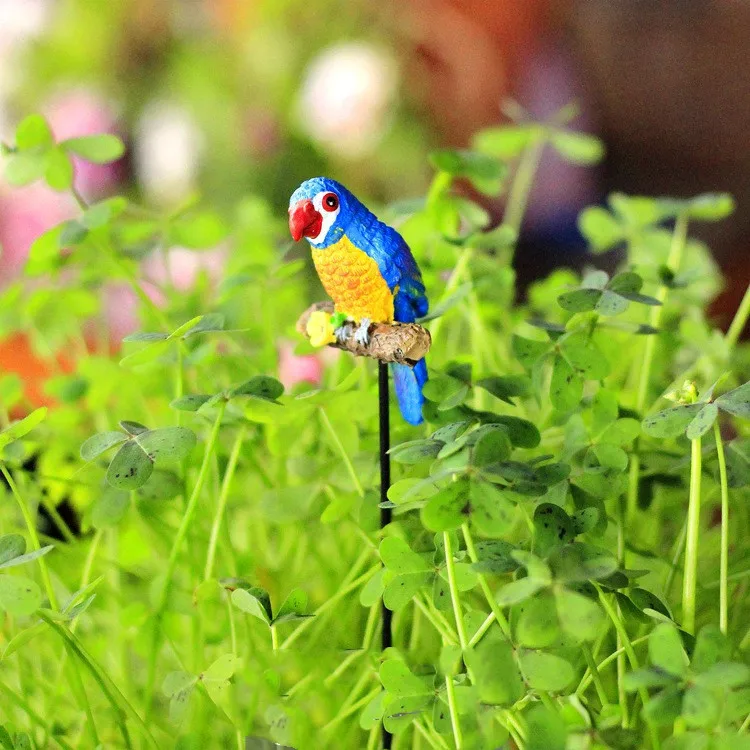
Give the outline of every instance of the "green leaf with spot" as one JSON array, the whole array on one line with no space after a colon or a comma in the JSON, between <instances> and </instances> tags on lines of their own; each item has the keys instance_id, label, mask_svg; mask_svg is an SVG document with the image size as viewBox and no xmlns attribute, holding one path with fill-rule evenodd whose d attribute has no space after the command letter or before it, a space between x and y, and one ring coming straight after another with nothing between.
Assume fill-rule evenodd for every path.
<instances>
[{"instance_id":1,"label":"green leaf with spot","mask_svg":"<svg viewBox=\"0 0 750 750\"><path fill-rule=\"evenodd\" d=\"M696 414L689 424L686 430L686 437L692 441L701 437L712 428L715 421L718 416L718 406L714 403L708 403Z\"/></svg>"},{"instance_id":2,"label":"green leaf with spot","mask_svg":"<svg viewBox=\"0 0 750 750\"><path fill-rule=\"evenodd\" d=\"M697 403L671 407L646 418L642 422L643 431L648 435L659 438L667 438L676 437L685 432L688 426L697 414L704 408L704 404Z\"/></svg>"},{"instance_id":3,"label":"green leaf with spot","mask_svg":"<svg viewBox=\"0 0 750 750\"><path fill-rule=\"evenodd\" d=\"M467 480L461 480L450 484L431 497L421 511L422 524L429 530L437 532L448 531L458 529L468 518L470 510L469 499L469 488Z\"/></svg>"},{"instance_id":4,"label":"green leaf with spot","mask_svg":"<svg viewBox=\"0 0 750 750\"><path fill-rule=\"evenodd\" d=\"M549 342L540 342L535 340L524 338L520 336L514 335L511 342L513 355L526 370L530 371L539 359L545 355L550 350L550 346Z\"/></svg>"},{"instance_id":5,"label":"green leaf with spot","mask_svg":"<svg viewBox=\"0 0 750 750\"><path fill-rule=\"evenodd\" d=\"M33 580L21 576L3 575L0 578L0 610L17 617L24 617L31 614L41 606L42 600L41 592L38 586Z\"/></svg>"},{"instance_id":6,"label":"green leaf with spot","mask_svg":"<svg viewBox=\"0 0 750 750\"><path fill-rule=\"evenodd\" d=\"M258 375L230 390L230 397L242 396L246 396L267 401L274 402L284 393L284 387L279 381L274 378L267 376Z\"/></svg>"},{"instance_id":7,"label":"green leaf with spot","mask_svg":"<svg viewBox=\"0 0 750 750\"><path fill-rule=\"evenodd\" d=\"M88 462L93 460L111 448L127 440L128 436L121 432L117 431L110 431L99 433L86 440L82 445L80 449L80 455L83 460Z\"/></svg>"},{"instance_id":8,"label":"green leaf with spot","mask_svg":"<svg viewBox=\"0 0 750 750\"><path fill-rule=\"evenodd\" d=\"M718 397L715 402L718 407L736 416L744 418L750 418L750 381L733 390Z\"/></svg>"},{"instance_id":9,"label":"green leaf with spot","mask_svg":"<svg viewBox=\"0 0 750 750\"><path fill-rule=\"evenodd\" d=\"M508 532L514 524L517 512L516 506L508 499L505 493L489 483L481 481L471 481L469 494L470 512L473 525L483 535L490 538L502 536Z\"/></svg>"},{"instance_id":10,"label":"green leaf with spot","mask_svg":"<svg viewBox=\"0 0 750 750\"><path fill-rule=\"evenodd\" d=\"M306 593L300 589L295 589L290 592L277 611L273 619L274 623L287 621L304 618L310 616L305 613L308 605L308 598Z\"/></svg>"},{"instance_id":11,"label":"green leaf with spot","mask_svg":"<svg viewBox=\"0 0 750 750\"><path fill-rule=\"evenodd\" d=\"M26 548L25 538L18 534L8 534L0 537L0 567L2 567L8 562L23 555Z\"/></svg>"},{"instance_id":12,"label":"green leaf with spot","mask_svg":"<svg viewBox=\"0 0 750 750\"><path fill-rule=\"evenodd\" d=\"M528 376L518 375L510 376L497 376L482 378L474 383L475 387L481 388L509 404L514 404L512 398L528 396L531 391L531 384Z\"/></svg>"},{"instance_id":13,"label":"green leaf with spot","mask_svg":"<svg viewBox=\"0 0 750 750\"><path fill-rule=\"evenodd\" d=\"M550 400L553 406L559 411L566 412L576 408L580 403L583 392L583 382L566 358L560 356L555 358L550 385Z\"/></svg>"}]
</instances>

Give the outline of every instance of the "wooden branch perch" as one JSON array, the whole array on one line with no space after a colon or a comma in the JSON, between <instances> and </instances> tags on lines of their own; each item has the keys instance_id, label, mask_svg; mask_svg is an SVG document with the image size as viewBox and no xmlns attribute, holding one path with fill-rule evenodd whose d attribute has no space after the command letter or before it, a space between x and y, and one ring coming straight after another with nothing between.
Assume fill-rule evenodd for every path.
<instances>
[{"instance_id":1,"label":"wooden branch perch","mask_svg":"<svg viewBox=\"0 0 750 750\"><path fill-rule=\"evenodd\" d=\"M366 347L355 340L354 335L358 327L355 322L347 322L343 325L346 337L328 345L351 353L357 356L365 356L385 362L414 365L427 354L431 345L431 337L428 330L416 323L372 323L369 328L369 341ZM298 332L309 339L308 322L313 313L321 311L331 315L335 310L332 302L326 301L314 304L303 313L298 320L296 326Z\"/></svg>"}]
</instances>

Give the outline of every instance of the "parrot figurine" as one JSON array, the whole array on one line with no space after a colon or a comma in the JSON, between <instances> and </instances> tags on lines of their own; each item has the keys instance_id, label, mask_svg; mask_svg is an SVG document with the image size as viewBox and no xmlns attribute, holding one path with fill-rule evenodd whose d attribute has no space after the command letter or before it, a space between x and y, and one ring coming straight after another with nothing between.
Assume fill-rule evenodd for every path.
<instances>
[{"instance_id":1,"label":"parrot figurine","mask_svg":"<svg viewBox=\"0 0 750 750\"><path fill-rule=\"evenodd\" d=\"M356 197L337 181L322 176L305 181L292 195L289 206L289 227L295 242L305 237L310 243L314 265L323 286L334 302L336 314L359 324L355 336L358 342L366 345L370 323L412 322L428 313L428 302L420 271L408 245L396 230L379 221ZM413 367L397 363L391 365L397 401L404 419L414 426L422 422L423 389L428 377L426 364L423 358Z\"/></svg>"}]
</instances>

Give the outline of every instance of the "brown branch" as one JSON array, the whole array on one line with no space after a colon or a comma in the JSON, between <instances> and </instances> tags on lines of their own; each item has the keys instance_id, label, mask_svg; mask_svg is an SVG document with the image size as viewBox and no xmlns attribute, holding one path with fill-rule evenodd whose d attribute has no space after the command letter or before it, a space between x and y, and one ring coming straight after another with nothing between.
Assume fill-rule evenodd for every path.
<instances>
[{"instance_id":1,"label":"brown branch","mask_svg":"<svg viewBox=\"0 0 750 750\"><path fill-rule=\"evenodd\" d=\"M359 325L353 322L347 322L342 326L346 334L342 339L328 345L350 352L357 356L365 356L385 362L406 364L412 366L426 355L431 345L431 337L428 330L416 323L372 323L369 328L369 343L365 346L356 341L354 335ZM301 315L296 325L297 331L308 339L307 325L311 315L315 312L322 311L332 314L334 310L333 302L328 301L313 304Z\"/></svg>"}]
</instances>

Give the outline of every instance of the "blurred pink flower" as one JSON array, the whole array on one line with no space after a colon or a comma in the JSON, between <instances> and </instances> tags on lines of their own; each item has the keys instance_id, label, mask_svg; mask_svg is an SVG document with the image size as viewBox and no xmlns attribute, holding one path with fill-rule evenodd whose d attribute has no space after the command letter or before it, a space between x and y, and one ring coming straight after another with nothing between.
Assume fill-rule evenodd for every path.
<instances>
[{"instance_id":1,"label":"blurred pink flower","mask_svg":"<svg viewBox=\"0 0 750 750\"><path fill-rule=\"evenodd\" d=\"M0 193L0 272L0 286L10 281L19 273L26 261L31 244L39 236L56 225L76 215L77 211L71 198L66 195L55 193L40 183L36 183L26 187Z\"/></svg>"},{"instance_id":2,"label":"blurred pink flower","mask_svg":"<svg viewBox=\"0 0 750 750\"><path fill-rule=\"evenodd\" d=\"M108 283L101 290L103 301L102 315L109 331L110 342L115 346L126 336L139 328L138 312L139 302L135 293L128 285L120 283Z\"/></svg>"},{"instance_id":3,"label":"blurred pink flower","mask_svg":"<svg viewBox=\"0 0 750 750\"><path fill-rule=\"evenodd\" d=\"M108 133L117 133L116 118L112 108L107 102L93 91L81 88L59 92L48 101L44 109L56 139L61 140L75 137ZM74 157L76 187L86 200L96 199L110 192L122 176L122 163L96 164Z\"/></svg>"},{"instance_id":4,"label":"blurred pink flower","mask_svg":"<svg viewBox=\"0 0 750 750\"><path fill-rule=\"evenodd\" d=\"M320 386L322 380L323 366L321 359L317 354L305 355L296 355L292 344L284 342L279 345L279 379L287 390L299 383L305 382Z\"/></svg>"},{"instance_id":5,"label":"blurred pink flower","mask_svg":"<svg viewBox=\"0 0 750 750\"><path fill-rule=\"evenodd\" d=\"M160 286L171 285L178 291L186 291L192 287L201 271L206 273L213 284L217 283L222 274L226 258L226 251L222 248L217 248L213 250L196 252L185 248L176 247L166 252L166 259L163 253L153 253L142 263L142 269L146 277L155 284Z\"/></svg>"}]
</instances>

